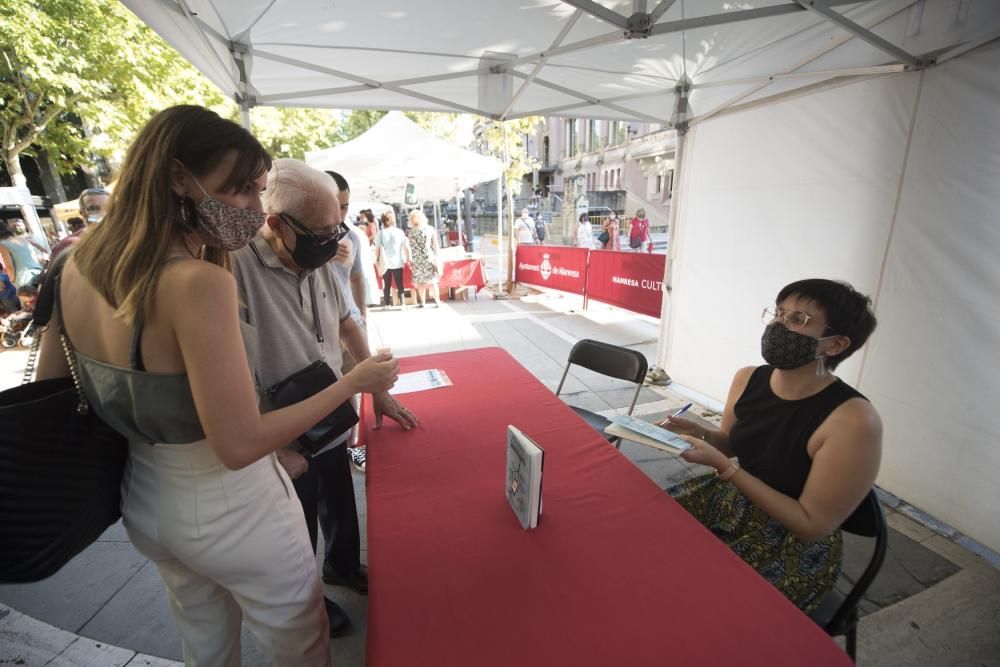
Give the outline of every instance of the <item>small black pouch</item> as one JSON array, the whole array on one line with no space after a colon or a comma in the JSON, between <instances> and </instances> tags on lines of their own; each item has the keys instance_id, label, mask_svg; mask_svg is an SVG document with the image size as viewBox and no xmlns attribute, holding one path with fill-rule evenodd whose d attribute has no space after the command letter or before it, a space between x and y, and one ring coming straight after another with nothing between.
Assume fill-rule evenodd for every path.
<instances>
[{"instance_id":1,"label":"small black pouch","mask_svg":"<svg viewBox=\"0 0 1000 667\"><path fill-rule=\"evenodd\" d=\"M323 360L318 360L265 389L264 393L275 408L285 407L309 398L335 383L337 378L333 370ZM350 400L347 400L298 438L297 441L308 454L315 454L328 444L347 432L359 422L359 417Z\"/></svg>"}]
</instances>

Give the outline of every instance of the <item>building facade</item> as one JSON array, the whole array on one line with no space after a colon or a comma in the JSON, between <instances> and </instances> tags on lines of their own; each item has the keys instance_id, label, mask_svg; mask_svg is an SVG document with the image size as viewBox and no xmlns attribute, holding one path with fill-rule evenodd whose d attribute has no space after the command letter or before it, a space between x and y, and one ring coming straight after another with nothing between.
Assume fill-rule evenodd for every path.
<instances>
[{"instance_id":1,"label":"building facade","mask_svg":"<svg viewBox=\"0 0 1000 667\"><path fill-rule=\"evenodd\" d=\"M570 207L580 193L576 184L581 183L591 209L614 209L622 218L631 218L640 207L645 210L653 228L665 231L669 221L670 201L674 168L675 132L661 125L590 119L576 119L548 117L527 139L528 153L540 162L537 172L525 176L524 197L539 193L556 212Z\"/></svg>"}]
</instances>

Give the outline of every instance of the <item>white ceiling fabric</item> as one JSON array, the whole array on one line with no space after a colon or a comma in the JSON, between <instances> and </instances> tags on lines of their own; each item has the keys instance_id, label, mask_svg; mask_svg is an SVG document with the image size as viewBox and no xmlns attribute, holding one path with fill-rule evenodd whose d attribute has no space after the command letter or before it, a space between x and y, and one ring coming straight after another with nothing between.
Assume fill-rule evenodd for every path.
<instances>
[{"instance_id":1,"label":"white ceiling fabric","mask_svg":"<svg viewBox=\"0 0 1000 667\"><path fill-rule=\"evenodd\" d=\"M306 154L306 163L318 169L337 171L348 179L353 194L378 201L403 201L406 183L410 181L414 186L417 197L423 200L447 199L455 196L457 190L500 177L502 169L500 162L494 158L467 151L436 137L418 126L398 111L389 113L360 137L335 147Z\"/></svg>"},{"instance_id":2,"label":"white ceiling fabric","mask_svg":"<svg viewBox=\"0 0 1000 667\"><path fill-rule=\"evenodd\" d=\"M764 98L840 76L867 74L864 68L905 65L929 59L943 50L993 35L1000 29L1000 3L993 0L808 0L523 0L517 3L492 0L381 0L377 3L352 0L122 0L230 96L251 105L402 109L471 112L494 118L545 115L665 122L671 119L677 82L685 73L693 85L690 97L693 117L709 116L731 104ZM480 59L490 52L514 59L490 78L509 81L506 90L487 103L489 84L480 81ZM623 21L635 11L655 14L662 9L646 38L627 39ZM906 55L871 43L870 34L906 51ZM831 11L855 24L845 27L828 19L821 11ZM816 3L830 6L820 11L805 8ZM860 35L854 26L871 31Z\"/></svg>"}]
</instances>

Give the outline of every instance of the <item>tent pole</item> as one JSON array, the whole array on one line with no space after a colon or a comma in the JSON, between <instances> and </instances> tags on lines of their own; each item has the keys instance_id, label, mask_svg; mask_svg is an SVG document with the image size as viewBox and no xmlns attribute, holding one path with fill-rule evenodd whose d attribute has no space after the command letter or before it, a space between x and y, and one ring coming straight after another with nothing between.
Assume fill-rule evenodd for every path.
<instances>
[{"instance_id":1,"label":"tent pole","mask_svg":"<svg viewBox=\"0 0 1000 667\"><path fill-rule=\"evenodd\" d=\"M497 226L498 248L498 294L506 295L504 287L507 268L503 250L503 227L502 222L503 204L502 206L503 192L502 187L503 175L497 178Z\"/></svg>"},{"instance_id":2,"label":"tent pole","mask_svg":"<svg viewBox=\"0 0 1000 667\"><path fill-rule=\"evenodd\" d=\"M688 98L691 88L691 81L685 76L675 89L677 94L677 103L671 123L676 131L673 181L671 185L671 204L667 240L668 244L663 283L663 296L661 304L660 327L661 333L658 340L655 364L656 368L664 371L669 362L671 333L670 322L672 299L672 270L676 255L676 233L681 199L680 186L683 164L689 113Z\"/></svg>"}]
</instances>

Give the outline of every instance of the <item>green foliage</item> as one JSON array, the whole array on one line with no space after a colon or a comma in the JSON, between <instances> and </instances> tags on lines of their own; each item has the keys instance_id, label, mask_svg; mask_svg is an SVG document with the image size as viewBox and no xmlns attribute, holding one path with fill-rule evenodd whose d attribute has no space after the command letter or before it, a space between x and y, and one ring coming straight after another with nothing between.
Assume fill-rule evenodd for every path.
<instances>
[{"instance_id":1,"label":"green foliage","mask_svg":"<svg viewBox=\"0 0 1000 667\"><path fill-rule=\"evenodd\" d=\"M518 191L522 177L541 166L537 159L528 155L526 137L533 132L537 124L545 121L538 117L527 117L514 120L502 121L478 120L474 131L478 141L480 151L491 155L500 160L503 165L506 185L509 190Z\"/></svg>"},{"instance_id":2,"label":"green foliage","mask_svg":"<svg viewBox=\"0 0 1000 667\"><path fill-rule=\"evenodd\" d=\"M106 0L4 0L0 14L0 151L12 176L19 175L18 156L46 149L61 171L70 171L77 164L86 164L93 153L116 161L138 128L155 112L167 106L183 102L217 106L224 102L223 96L169 46L120 3Z\"/></svg>"},{"instance_id":3,"label":"green foliage","mask_svg":"<svg viewBox=\"0 0 1000 667\"><path fill-rule=\"evenodd\" d=\"M327 148L339 142L341 130L334 112L329 110L265 107L256 107L251 110L251 127L254 134L273 157L287 157L304 160L306 152Z\"/></svg>"},{"instance_id":4,"label":"green foliage","mask_svg":"<svg viewBox=\"0 0 1000 667\"><path fill-rule=\"evenodd\" d=\"M353 110L346 115L341 124L338 132L337 143L343 143L354 139L360 136L373 126L386 115L387 111L377 110Z\"/></svg>"}]
</instances>

